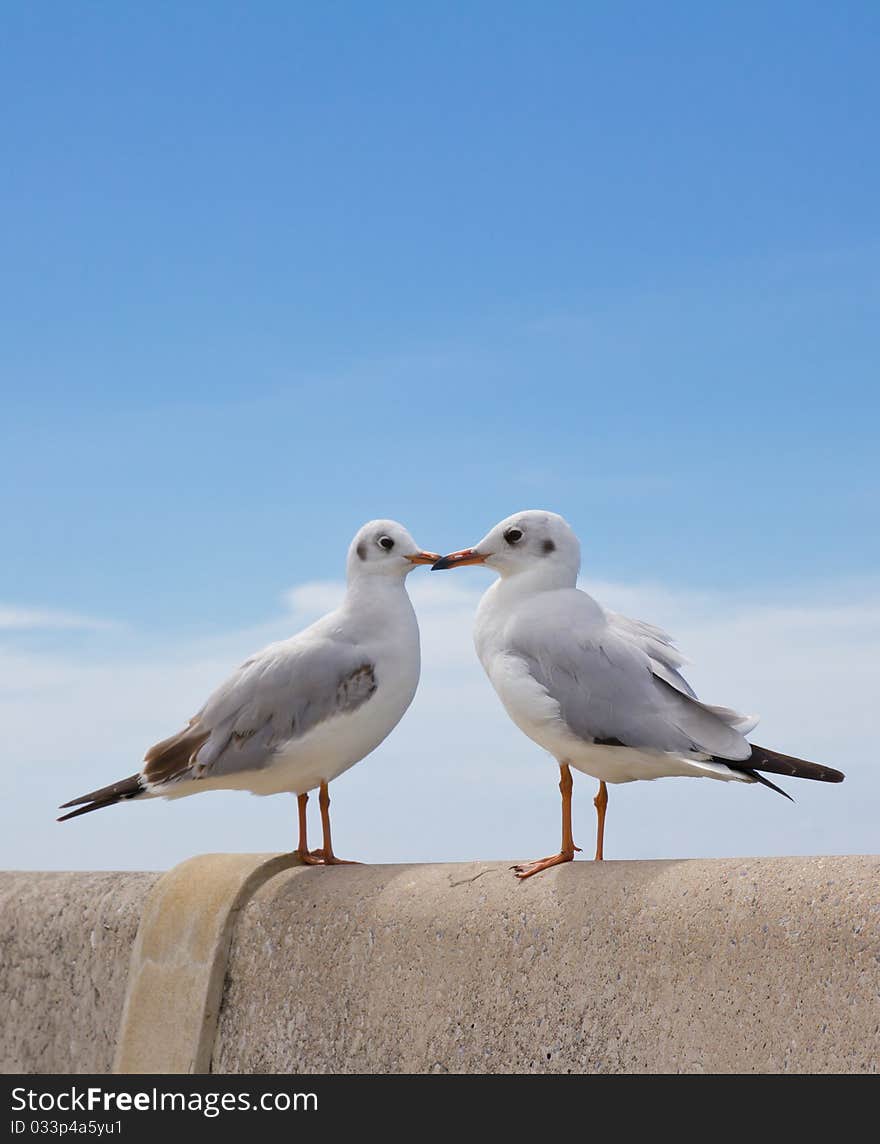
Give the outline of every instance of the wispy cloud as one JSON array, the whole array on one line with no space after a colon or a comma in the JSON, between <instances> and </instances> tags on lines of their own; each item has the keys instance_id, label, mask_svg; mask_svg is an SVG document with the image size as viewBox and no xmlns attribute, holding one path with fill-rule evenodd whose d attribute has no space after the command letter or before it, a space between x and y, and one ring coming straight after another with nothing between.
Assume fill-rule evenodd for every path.
<instances>
[{"instance_id":1,"label":"wispy cloud","mask_svg":"<svg viewBox=\"0 0 880 1144\"><path fill-rule=\"evenodd\" d=\"M8 605L0 604L0 631L55 630L111 630L119 626L115 623L107 620L49 608Z\"/></svg>"},{"instance_id":2,"label":"wispy cloud","mask_svg":"<svg viewBox=\"0 0 880 1144\"><path fill-rule=\"evenodd\" d=\"M290 588L284 594L282 598L285 605L295 617L314 618L338 606L344 594L345 586L341 581L328 580L310 582Z\"/></svg>"}]
</instances>

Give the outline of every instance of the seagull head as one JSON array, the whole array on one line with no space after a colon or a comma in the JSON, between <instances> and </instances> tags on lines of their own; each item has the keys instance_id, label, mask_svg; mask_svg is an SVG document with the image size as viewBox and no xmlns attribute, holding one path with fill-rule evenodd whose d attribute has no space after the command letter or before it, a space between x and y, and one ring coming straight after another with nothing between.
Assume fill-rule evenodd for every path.
<instances>
[{"instance_id":1,"label":"seagull head","mask_svg":"<svg viewBox=\"0 0 880 1144\"><path fill-rule=\"evenodd\" d=\"M562 516L545 510L527 510L512 515L496 525L473 547L448 554L433 565L433 570L442 570L472 564L484 564L498 572L502 578L530 571L554 582L575 582L580 565L580 547L576 536Z\"/></svg>"},{"instance_id":2,"label":"seagull head","mask_svg":"<svg viewBox=\"0 0 880 1144\"><path fill-rule=\"evenodd\" d=\"M416 543L406 528L398 522L386 519L371 521L362 526L352 541L349 551L347 564L349 577L369 575L405 578L418 564L434 564L439 558L437 553L422 550Z\"/></svg>"}]
</instances>

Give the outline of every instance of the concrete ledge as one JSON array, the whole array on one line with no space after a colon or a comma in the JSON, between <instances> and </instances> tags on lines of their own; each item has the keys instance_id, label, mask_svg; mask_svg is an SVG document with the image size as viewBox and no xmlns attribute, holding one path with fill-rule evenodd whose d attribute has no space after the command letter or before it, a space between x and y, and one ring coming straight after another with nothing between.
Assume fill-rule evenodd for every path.
<instances>
[{"instance_id":1,"label":"concrete ledge","mask_svg":"<svg viewBox=\"0 0 880 1144\"><path fill-rule=\"evenodd\" d=\"M193 857L168 872L154 886L146 903L134 945L114 1067L116 1073L200 1073L209 1072L231 933L239 908L264 881L299 861L291 855L216 854Z\"/></svg>"},{"instance_id":2,"label":"concrete ledge","mask_svg":"<svg viewBox=\"0 0 880 1144\"><path fill-rule=\"evenodd\" d=\"M160 875L144 873L51 873L3 872L0 881L0 1071L36 1073L108 1073L112 1066L128 975L130 954L147 896Z\"/></svg>"},{"instance_id":3,"label":"concrete ledge","mask_svg":"<svg viewBox=\"0 0 880 1144\"><path fill-rule=\"evenodd\" d=\"M213 1062L219 1072L869 1072L877 1070L880 1017L880 858L835 858L573 863L518 885L504 865L357 867L289 871L267 882L242 911L233 939Z\"/></svg>"},{"instance_id":4,"label":"concrete ledge","mask_svg":"<svg viewBox=\"0 0 880 1144\"><path fill-rule=\"evenodd\" d=\"M850 857L668 862L577 862L518 885L504 864L290 868L291 856L217 855L194 859L166 874L0 874L0 1070L108 1073L115 1061L119 1070L255 1072L876 1072L880 1023L880 857Z\"/></svg>"}]
</instances>

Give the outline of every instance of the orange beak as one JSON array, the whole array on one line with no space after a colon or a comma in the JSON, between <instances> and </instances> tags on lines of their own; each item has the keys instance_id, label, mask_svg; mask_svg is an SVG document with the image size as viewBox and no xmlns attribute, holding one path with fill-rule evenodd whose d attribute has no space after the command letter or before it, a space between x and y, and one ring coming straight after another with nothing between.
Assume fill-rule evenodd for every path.
<instances>
[{"instance_id":1,"label":"orange beak","mask_svg":"<svg viewBox=\"0 0 880 1144\"><path fill-rule=\"evenodd\" d=\"M439 554L425 551L420 551L406 557L413 565L433 565L436 561L440 559Z\"/></svg>"},{"instance_id":2,"label":"orange beak","mask_svg":"<svg viewBox=\"0 0 880 1144\"><path fill-rule=\"evenodd\" d=\"M451 553L437 560L433 565L432 570L443 570L467 565L480 564L484 563L487 557L471 548Z\"/></svg>"}]
</instances>

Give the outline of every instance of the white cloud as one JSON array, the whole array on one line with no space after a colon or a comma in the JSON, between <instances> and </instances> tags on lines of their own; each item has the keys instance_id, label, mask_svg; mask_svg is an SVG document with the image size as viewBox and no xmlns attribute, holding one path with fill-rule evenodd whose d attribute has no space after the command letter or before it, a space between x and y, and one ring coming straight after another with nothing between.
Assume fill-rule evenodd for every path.
<instances>
[{"instance_id":1,"label":"white cloud","mask_svg":"<svg viewBox=\"0 0 880 1144\"><path fill-rule=\"evenodd\" d=\"M52 609L4 605L0 605L0 631L53 630L107 630L117 627L113 622Z\"/></svg>"},{"instance_id":2,"label":"white cloud","mask_svg":"<svg viewBox=\"0 0 880 1144\"><path fill-rule=\"evenodd\" d=\"M798 801L795 806L757 788L685 779L633 784L611 790L606 853L611 857L641 857L877 851L880 772L872 756L880 637L880 593L868 584L819 599L767 604L720 593L609 583L588 585L605 604L671 629L693 663L687 674L707 699L763 714L756 741L840 767L849 775L844 785L783 782ZM198 850L272 850L293 844L293 798L256 799L241 794L212 794L170 803L118 807L60 827L53 822L57 803L135 771L146 746L181 725L232 667L256 648L305 624L341 599L343 585L328 581L299 585L284 596L287 612L259 627L186 644L173 641L146 657L132 653L132 639L102 656L0 648L0 721L7 746L0 776L0 864L44 868L163 868ZM435 576L416 573L409 582L422 629L423 669L420 690L406 718L378 751L334 784L334 835L342 854L372 861L526 857L553 851L559 834L555 765L510 723L477 662L470 637L473 613L488 578L463 571ZM575 834L588 855L593 831L592 780L576 775Z\"/></svg>"},{"instance_id":3,"label":"white cloud","mask_svg":"<svg viewBox=\"0 0 880 1144\"><path fill-rule=\"evenodd\" d=\"M284 593L283 600L293 615L309 619L313 619L338 606L342 599L345 589L344 583L337 581L315 581L293 587Z\"/></svg>"}]
</instances>

